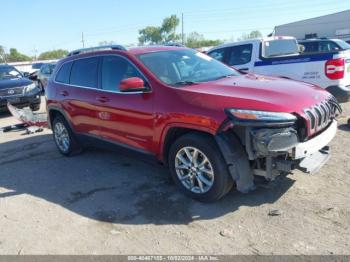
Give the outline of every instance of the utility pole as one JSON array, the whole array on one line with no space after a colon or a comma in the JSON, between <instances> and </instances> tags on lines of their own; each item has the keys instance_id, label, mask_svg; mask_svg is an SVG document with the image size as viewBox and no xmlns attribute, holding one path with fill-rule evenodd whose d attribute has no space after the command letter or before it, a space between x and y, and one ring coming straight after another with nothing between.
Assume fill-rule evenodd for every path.
<instances>
[{"instance_id":1,"label":"utility pole","mask_svg":"<svg viewBox=\"0 0 350 262\"><path fill-rule=\"evenodd\" d=\"M33 51L34 55L34 59L36 62L37 58L37 53L38 51L35 45Z\"/></svg>"},{"instance_id":2,"label":"utility pole","mask_svg":"<svg viewBox=\"0 0 350 262\"><path fill-rule=\"evenodd\" d=\"M85 47L85 43L84 34L82 31L82 37L81 41L82 43L84 49Z\"/></svg>"},{"instance_id":3,"label":"utility pole","mask_svg":"<svg viewBox=\"0 0 350 262\"><path fill-rule=\"evenodd\" d=\"M184 46L184 15L182 12L182 23L181 21L182 27L182 35L181 33L182 39L182 43Z\"/></svg>"}]
</instances>

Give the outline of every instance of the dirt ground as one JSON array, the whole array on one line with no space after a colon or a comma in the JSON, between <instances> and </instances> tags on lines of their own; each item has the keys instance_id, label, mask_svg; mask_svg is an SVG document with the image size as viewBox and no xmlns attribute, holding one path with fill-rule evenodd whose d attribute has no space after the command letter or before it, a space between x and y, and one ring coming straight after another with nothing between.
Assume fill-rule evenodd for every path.
<instances>
[{"instance_id":1,"label":"dirt ground","mask_svg":"<svg viewBox=\"0 0 350 262\"><path fill-rule=\"evenodd\" d=\"M332 143L332 158L320 172L314 175L306 175L299 172L278 179L270 184L260 185L256 191L249 194L243 194L233 191L221 201L211 204L202 204L183 196L170 181L167 170L148 157L123 150L108 151L99 149L90 149L79 155L69 158L61 156L56 149L49 129L34 135L24 135L22 131L0 134L0 254L350 254L350 130L345 124L350 114L350 103L343 105L344 111L339 123L339 131L336 138ZM0 117L0 126L16 123L15 119L3 113ZM268 216L269 211L277 209L279 216Z\"/></svg>"}]
</instances>

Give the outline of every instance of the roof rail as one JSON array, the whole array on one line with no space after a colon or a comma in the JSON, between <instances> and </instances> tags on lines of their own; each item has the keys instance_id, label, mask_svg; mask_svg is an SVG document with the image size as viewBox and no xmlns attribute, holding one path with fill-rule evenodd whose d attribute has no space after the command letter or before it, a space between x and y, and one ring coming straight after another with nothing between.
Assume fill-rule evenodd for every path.
<instances>
[{"instance_id":1,"label":"roof rail","mask_svg":"<svg viewBox=\"0 0 350 262\"><path fill-rule=\"evenodd\" d=\"M127 50L124 46L120 45L106 45L104 46L100 46L87 48L79 49L75 50L70 52L67 56L71 56L80 54L85 53L97 51L102 50L120 50L125 51Z\"/></svg>"}]
</instances>

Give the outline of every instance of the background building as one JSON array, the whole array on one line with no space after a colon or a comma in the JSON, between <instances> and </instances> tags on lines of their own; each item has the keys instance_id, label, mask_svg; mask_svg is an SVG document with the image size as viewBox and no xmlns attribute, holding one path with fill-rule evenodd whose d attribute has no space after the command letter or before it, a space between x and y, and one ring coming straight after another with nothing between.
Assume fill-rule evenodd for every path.
<instances>
[{"instance_id":1,"label":"background building","mask_svg":"<svg viewBox=\"0 0 350 262\"><path fill-rule=\"evenodd\" d=\"M293 36L298 39L311 38L319 38L323 37L332 38L338 38L350 42L350 10L340 12L336 13L318 17L281 25L275 27L275 35Z\"/></svg>"}]
</instances>

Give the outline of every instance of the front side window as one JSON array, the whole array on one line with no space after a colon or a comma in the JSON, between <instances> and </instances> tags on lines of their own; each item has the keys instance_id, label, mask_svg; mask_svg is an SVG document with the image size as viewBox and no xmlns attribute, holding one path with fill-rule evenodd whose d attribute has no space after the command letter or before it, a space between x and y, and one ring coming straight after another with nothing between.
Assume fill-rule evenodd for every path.
<instances>
[{"instance_id":1,"label":"front side window","mask_svg":"<svg viewBox=\"0 0 350 262\"><path fill-rule=\"evenodd\" d=\"M54 64L49 64L47 67L47 74L51 75L52 74L54 70L56 65Z\"/></svg>"},{"instance_id":2,"label":"front side window","mask_svg":"<svg viewBox=\"0 0 350 262\"><path fill-rule=\"evenodd\" d=\"M230 48L229 56L228 60L228 64L232 66L246 64L250 62L251 60L252 52L252 48L253 48L252 44L246 44L244 45L234 46Z\"/></svg>"},{"instance_id":3,"label":"front side window","mask_svg":"<svg viewBox=\"0 0 350 262\"><path fill-rule=\"evenodd\" d=\"M335 51L340 50L339 46L333 42L331 41L321 41L319 44L319 50L320 52L324 52Z\"/></svg>"},{"instance_id":4,"label":"front side window","mask_svg":"<svg viewBox=\"0 0 350 262\"><path fill-rule=\"evenodd\" d=\"M48 74L49 70L48 65L45 65L41 67L40 71L44 74Z\"/></svg>"},{"instance_id":5,"label":"front side window","mask_svg":"<svg viewBox=\"0 0 350 262\"><path fill-rule=\"evenodd\" d=\"M58 72L55 81L60 83L67 84L69 83L70 74L72 63L73 62L69 62L64 64L63 64L59 71Z\"/></svg>"},{"instance_id":6,"label":"front side window","mask_svg":"<svg viewBox=\"0 0 350 262\"><path fill-rule=\"evenodd\" d=\"M202 82L207 82L234 75L240 75L238 72L216 60L209 56L191 49L181 49L177 50L162 51L143 54L139 55L138 57L145 66L160 80L166 84L173 86L182 86Z\"/></svg>"},{"instance_id":7,"label":"front side window","mask_svg":"<svg viewBox=\"0 0 350 262\"><path fill-rule=\"evenodd\" d=\"M73 85L85 87L96 88L98 87L98 83L97 79L98 73L98 66L99 58L97 57L94 57L90 58L86 58L77 60L73 63L70 76L70 84Z\"/></svg>"},{"instance_id":8,"label":"front side window","mask_svg":"<svg viewBox=\"0 0 350 262\"><path fill-rule=\"evenodd\" d=\"M208 54L208 55L217 60L223 62L224 58L225 50L225 48L221 48L223 49L218 49L213 51L209 53Z\"/></svg>"},{"instance_id":9,"label":"front side window","mask_svg":"<svg viewBox=\"0 0 350 262\"><path fill-rule=\"evenodd\" d=\"M117 56L103 56L102 66L101 83L103 90L115 91L119 91L119 86L121 81L125 79L133 77L137 77L141 78L145 81L143 77L135 67L128 61L124 58Z\"/></svg>"}]
</instances>

